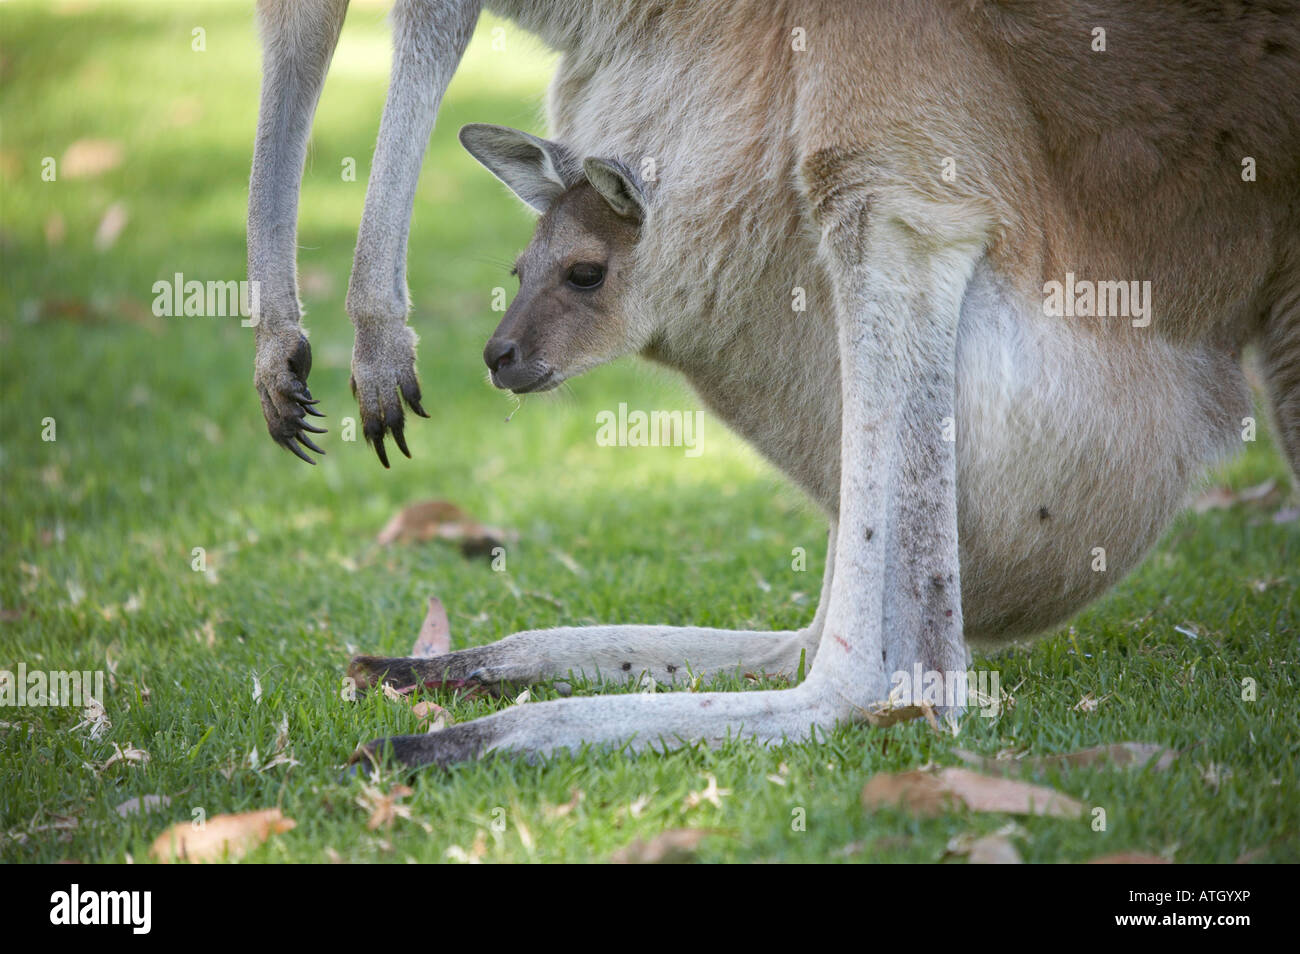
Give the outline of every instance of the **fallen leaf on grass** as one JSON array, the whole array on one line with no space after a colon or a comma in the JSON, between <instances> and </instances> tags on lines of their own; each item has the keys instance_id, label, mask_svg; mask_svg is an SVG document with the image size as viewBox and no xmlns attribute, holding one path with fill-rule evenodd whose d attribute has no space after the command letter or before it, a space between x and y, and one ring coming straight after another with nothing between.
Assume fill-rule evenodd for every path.
<instances>
[{"instance_id":1,"label":"fallen leaf on grass","mask_svg":"<svg viewBox=\"0 0 1300 954\"><path fill-rule=\"evenodd\" d=\"M446 709L432 702L422 701L412 706L412 711L419 721L419 727L427 733L439 731L453 723L451 715Z\"/></svg>"},{"instance_id":2,"label":"fallen leaf on grass","mask_svg":"<svg viewBox=\"0 0 1300 954\"><path fill-rule=\"evenodd\" d=\"M550 806L543 806L544 813L551 819L556 819L565 817L571 813L581 802L585 800L585 792L575 788L571 790L571 797L568 802L560 805Z\"/></svg>"},{"instance_id":3,"label":"fallen leaf on grass","mask_svg":"<svg viewBox=\"0 0 1300 954\"><path fill-rule=\"evenodd\" d=\"M116 812L124 818L130 815L150 812L167 807L172 800L164 795L149 794L142 797L134 797L123 802L116 807Z\"/></svg>"},{"instance_id":4,"label":"fallen leaf on grass","mask_svg":"<svg viewBox=\"0 0 1300 954\"><path fill-rule=\"evenodd\" d=\"M978 812L1043 815L1067 818L1076 818L1085 810L1082 804L1050 788L995 776L984 775L967 769L949 767L936 771L916 770L900 773L879 773L871 778L863 789L861 798L864 808L900 807L919 815L930 816L963 807Z\"/></svg>"},{"instance_id":5,"label":"fallen leaf on grass","mask_svg":"<svg viewBox=\"0 0 1300 954\"><path fill-rule=\"evenodd\" d=\"M715 832L705 829L669 829L647 841L638 838L612 855L610 861L615 864L669 864L686 863L692 861L701 841Z\"/></svg>"},{"instance_id":6,"label":"fallen leaf on grass","mask_svg":"<svg viewBox=\"0 0 1300 954\"><path fill-rule=\"evenodd\" d=\"M80 823L78 818L72 816L56 815L52 815L49 823L41 825L33 825L30 830L34 832L55 831L70 831L78 828Z\"/></svg>"},{"instance_id":7,"label":"fallen leaf on grass","mask_svg":"<svg viewBox=\"0 0 1300 954\"><path fill-rule=\"evenodd\" d=\"M73 837L73 832L80 827L79 819L74 816L58 815L51 815L49 821L44 824L36 824L36 818L32 820L26 832L19 832L13 829L8 833L9 837L20 844L25 844L30 835L41 834L49 832L57 833L57 842L64 843L71 841Z\"/></svg>"},{"instance_id":8,"label":"fallen leaf on grass","mask_svg":"<svg viewBox=\"0 0 1300 954\"><path fill-rule=\"evenodd\" d=\"M1202 494L1193 504L1194 512L1201 513L1216 509L1226 509L1238 504L1265 507L1273 505L1281 499L1281 492L1275 479L1271 478L1262 483L1239 491L1234 491L1226 487L1215 487Z\"/></svg>"},{"instance_id":9,"label":"fallen leaf on grass","mask_svg":"<svg viewBox=\"0 0 1300 954\"><path fill-rule=\"evenodd\" d=\"M285 817L278 808L216 816L206 820L200 828L189 821L179 822L164 831L153 843L150 851L156 859L165 863L176 861L202 862L240 857L251 848L266 841L270 836L291 830L297 824L293 819Z\"/></svg>"},{"instance_id":10,"label":"fallen leaf on grass","mask_svg":"<svg viewBox=\"0 0 1300 954\"><path fill-rule=\"evenodd\" d=\"M1096 711L1102 703L1110 698L1110 694L1096 699L1091 691L1085 694L1073 708L1073 711L1081 712L1086 714Z\"/></svg>"},{"instance_id":11,"label":"fallen leaf on grass","mask_svg":"<svg viewBox=\"0 0 1300 954\"><path fill-rule=\"evenodd\" d=\"M1024 828L1016 822L1012 821L1002 826L993 832L981 835L970 832L964 832L949 839L944 856L966 856L970 864L995 864L999 863L1018 864L1023 863L1017 851L1011 841L1012 837L1025 838L1028 834Z\"/></svg>"},{"instance_id":12,"label":"fallen leaf on grass","mask_svg":"<svg viewBox=\"0 0 1300 954\"><path fill-rule=\"evenodd\" d=\"M92 740L99 740L112 728L112 724L102 703L92 696L88 696L86 706L84 707L81 720L72 727L72 731L85 727L89 730L88 734Z\"/></svg>"},{"instance_id":13,"label":"fallen leaf on grass","mask_svg":"<svg viewBox=\"0 0 1300 954\"><path fill-rule=\"evenodd\" d=\"M1012 842L1004 836L996 834L991 834L977 839L972 843L967 859L969 864L1022 864L1023 860Z\"/></svg>"},{"instance_id":14,"label":"fallen leaf on grass","mask_svg":"<svg viewBox=\"0 0 1300 954\"><path fill-rule=\"evenodd\" d=\"M265 763L258 771L265 771L282 764L292 767L302 764L294 759L290 742L287 712L285 713L278 729L274 747Z\"/></svg>"},{"instance_id":15,"label":"fallen leaf on grass","mask_svg":"<svg viewBox=\"0 0 1300 954\"><path fill-rule=\"evenodd\" d=\"M357 799L357 803L371 813L367 823L367 829L373 831L381 827L390 827L396 817L410 818L410 807L399 804L399 800L414 793L412 788L397 783L386 793L374 786L366 785Z\"/></svg>"},{"instance_id":16,"label":"fallen leaf on grass","mask_svg":"<svg viewBox=\"0 0 1300 954\"><path fill-rule=\"evenodd\" d=\"M1217 763L1211 762L1206 765L1202 774L1202 781L1217 794L1222 782L1232 777L1234 773L1231 768Z\"/></svg>"},{"instance_id":17,"label":"fallen leaf on grass","mask_svg":"<svg viewBox=\"0 0 1300 954\"><path fill-rule=\"evenodd\" d=\"M115 202L108 207L100 221L94 236L93 243L96 250L102 252L111 249L116 243L129 221L129 215L126 205L121 202Z\"/></svg>"},{"instance_id":18,"label":"fallen leaf on grass","mask_svg":"<svg viewBox=\"0 0 1300 954\"><path fill-rule=\"evenodd\" d=\"M925 717L925 706L909 704L896 705L891 701L888 700L874 704L864 710L865 719L869 725L879 728L891 726L897 723Z\"/></svg>"},{"instance_id":19,"label":"fallen leaf on grass","mask_svg":"<svg viewBox=\"0 0 1300 954\"><path fill-rule=\"evenodd\" d=\"M450 628L447 613L441 601L435 597L430 597L428 601L428 610L410 655L416 658L429 658L446 654L450 651Z\"/></svg>"},{"instance_id":20,"label":"fallen leaf on grass","mask_svg":"<svg viewBox=\"0 0 1300 954\"><path fill-rule=\"evenodd\" d=\"M129 741L125 749L113 742L114 754L102 763L83 763L83 765L98 776L114 765L120 763L143 766L151 759L147 751L132 747Z\"/></svg>"},{"instance_id":21,"label":"fallen leaf on grass","mask_svg":"<svg viewBox=\"0 0 1300 954\"><path fill-rule=\"evenodd\" d=\"M706 775L707 783L705 788L699 792L693 791L689 793L683 803L682 809L683 813L705 802L709 802L717 808L722 808L721 799L732 794L732 790L718 788L716 776Z\"/></svg>"},{"instance_id":22,"label":"fallen leaf on grass","mask_svg":"<svg viewBox=\"0 0 1300 954\"><path fill-rule=\"evenodd\" d=\"M488 555L496 547L503 546L510 534L503 530L480 524L454 504L441 500L418 502L408 506L395 515L377 536L377 543L386 546L395 543L420 543L438 539L459 543L462 553L467 556Z\"/></svg>"},{"instance_id":23,"label":"fallen leaf on grass","mask_svg":"<svg viewBox=\"0 0 1300 954\"><path fill-rule=\"evenodd\" d=\"M1091 747L1073 752L1028 758L1019 755L1009 758L988 758L966 750L954 749L954 754L967 763L987 772L1005 770L1009 768L1036 770L1047 768L1082 768L1108 762L1116 766L1131 767L1143 767L1149 765L1156 771L1165 770L1180 753L1152 743L1124 742Z\"/></svg>"},{"instance_id":24,"label":"fallen leaf on grass","mask_svg":"<svg viewBox=\"0 0 1300 954\"><path fill-rule=\"evenodd\" d=\"M1273 588L1287 583L1288 579L1284 577L1278 577L1274 578L1253 580L1250 584L1250 588L1256 592L1263 593Z\"/></svg>"},{"instance_id":25,"label":"fallen leaf on grass","mask_svg":"<svg viewBox=\"0 0 1300 954\"><path fill-rule=\"evenodd\" d=\"M112 170L122 163L124 156L124 148L121 142L101 139L82 139L74 142L64 151L57 170L64 178L73 179L91 178Z\"/></svg>"},{"instance_id":26,"label":"fallen leaf on grass","mask_svg":"<svg viewBox=\"0 0 1300 954\"><path fill-rule=\"evenodd\" d=\"M468 851L460 846L453 845L446 850L445 856L453 861L466 864L479 864L487 851L486 833L481 828L476 834L471 847Z\"/></svg>"},{"instance_id":27,"label":"fallen leaf on grass","mask_svg":"<svg viewBox=\"0 0 1300 954\"><path fill-rule=\"evenodd\" d=\"M194 639L210 648L215 647L217 639L215 627L216 621L212 619L206 619L201 628L193 632Z\"/></svg>"}]
</instances>

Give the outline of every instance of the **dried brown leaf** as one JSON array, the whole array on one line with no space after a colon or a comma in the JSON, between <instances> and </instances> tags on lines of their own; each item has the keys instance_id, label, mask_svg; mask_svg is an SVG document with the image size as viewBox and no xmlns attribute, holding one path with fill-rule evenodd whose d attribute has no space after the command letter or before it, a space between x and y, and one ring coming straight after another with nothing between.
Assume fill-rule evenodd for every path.
<instances>
[{"instance_id":1,"label":"dried brown leaf","mask_svg":"<svg viewBox=\"0 0 1300 954\"><path fill-rule=\"evenodd\" d=\"M293 819L285 817L278 808L236 814L220 815L208 819L199 827L188 821L178 823L165 830L154 842L150 851L156 859L162 862L182 861L201 862L240 857L253 847L267 840L270 836L291 830L297 824Z\"/></svg>"},{"instance_id":2,"label":"dried brown leaf","mask_svg":"<svg viewBox=\"0 0 1300 954\"><path fill-rule=\"evenodd\" d=\"M429 658L445 654L450 651L450 627L447 613L441 601L435 597L429 597L427 613L413 647L411 655L417 658Z\"/></svg>"},{"instance_id":3,"label":"dried brown leaf","mask_svg":"<svg viewBox=\"0 0 1300 954\"><path fill-rule=\"evenodd\" d=\"M1007 837L997 834L990 834L977 839L972 843L968 857L968 864L1022 864L1023 860L1012 842Z\"/></svg>"},{"instance_id":4,"label":"dried brown leaf","mask_svg":"<svg viewBox=\"0 0 1300 954\"><path fill-rule=\"evenodd\" d=\"M1086 714L1096 711L1103 702L1110 698L1109 694L1100 698L1096 698L1092 692L1087 692L1073 708L1073 711L1081 712Z\"/></svg>"},{"instance_id":5,"label":"dried brown leaf","mask_svg":"<svg viewBox=\"0 0 1300 954\"><path fill-rule=\"evenodd\" d=\"M129 221L129 215L126 205L119 201L112 204L108 207L101 219L94 235L93 243L96 250L102 252L111 249L116 243Z\"/></svg>"},{"instance_id":6,"label":"dried brown leaf","mask_svg":"<svg viewBox=\"0 0 1300 954\"><path fill-rule=\"evenodd\" d=\"M113 742L114 754L102 763L84 763L84 765L98 776L114 765L119 763L142 766L148 763L150 759L150 755L147 751L133 747L129 741L124 749Z\"/></svg>"},{"instance_id":7,"label":"dried brown leaf","mask_svg":"<svg viewBox=\"0 0 1300 954\"><path fill-rule=\"evenodd\" d=\"M122 163L125 151L121 141L88 138L75 141L66 149L58 165L58 174L65 178L71 179L92 178L114 169Z\"/></svg>"},{"instance_id":8,"label":"dried brown leaf","mask_svg":"<svg viewBox=\"0 0 1300 954\"><path fill-rule=\"evenodd\" d=\"M896 705L887 700L873 705L864 710L864 717L868 724L878 728L891 726L900 722L926 717L925 706L912 704Z\"/></svg>"},{"instance_id":9,"label":"dried brown leaf","mask_svg":"<svg viewBox=\"0 0 1300 954\"><path fill-rule=\"evenodd\" d=\"M706 829L670 829L648 840L637 839L615 853L610 860L616 864L669 864L686 863L692 861L701 841L714 832Z\"/></svg>"},{"instance_id":10,"label":"dried brown leaf","mask_svg":"<svg viewBox=\"0 0 1300 954\"><path fill-rule=\"evenodd\" d=\"M412 705L412 711L419 721L419 727L427 733L439 731L453 723L453 719L448 710L432 702L424 701Z\"/></svg>"},{"instance_id":11,"label":"dried brown leaf","mask_svg":"<svg viewBox=\"0 0 1300 954\"><path fill-rule=\"evenodd\" d=\"M862 804L867 810L890 806L900 807L919 815L929 816L964 807L976 812L1045 815L1056 817L1077 817L1085 810L1082 804L1050 788L1005 778L987 775L961 768L944 768L935 772L920 770L898 773L879 773L868 781L862 792Z\"/></svg>"},{"instance_id":12,"label":"dried brown leaf","mask_svg":"<svg viewBox=\"0 0 1300 954\"><path fill-rule=\"evenodd\" d=\"M410 808L399 804L399 800L413 793L413 789L404 785L396 784L386 793L374 786L366 785L357 800L359 805L371 813L366 826L371 832L382 826L388 828L397 817L410 818Z\"/></svg>"},{"instance_id":13,"label":"dried brown leaf","mask_svg":"<svg viewBox=\"0 0 1300 954\"><path fill-rule=\"evenodd\" d=\"M419 543L440 539L458 543L465 556L488 555L494 547L503 546L510 534L503 530L480 524L453 503L441 500L431 500L409 505L395 515L377 536L377 543L386 546L395 543Z\"/></svg>"},{"instance_id":14,"label":"dried brown leaf","mask_svg":"<svg viewBox=\"0 0 1300 954\"><path fill-rule=\"evenodd\" d=\"M1282 495L1276 480L1271 478L1262 483L1236 492L1226 487L1214 487L1202 494L1192 505L1195 512L1202 513L1216 509L1226 509L1239 504L1261 507L1271 506L1279 501Z\"/></svg>"}]
</instances>

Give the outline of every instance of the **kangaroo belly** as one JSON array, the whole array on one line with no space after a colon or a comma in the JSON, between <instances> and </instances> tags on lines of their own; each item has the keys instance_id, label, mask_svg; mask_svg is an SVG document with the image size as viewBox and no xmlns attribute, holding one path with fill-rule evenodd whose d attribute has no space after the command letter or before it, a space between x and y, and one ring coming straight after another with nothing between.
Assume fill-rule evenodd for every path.
<instances>
[{"instance_id":1,"label":"kangaroo belly","mask_svg":"<svg viewBox=\"0 0 1300 954\"><path fill-rule=\"evenodd\" d=\"M1041 302L1017 301L985 264L976 271L963 306L958 343L955 437L958 464L959 536L965 633L974 645L991 646L1035 633L1072 614L1134 568L1183 503L1190 480L1236 441L1249 401L1241 370L1227 353L1171 343L1147 329L1086 327L1042 314ZM707 404L828 511L835 512L839 489L839 385L833 320L780 318L790 340L772 328L764 332L764 349L737 347L729 353L746 368L758 368L759 381L739 381L716 370L685 369ZM830 315L829 303L819 301L809 314ZM754 359L736 357L752 349Z\"/></svg>"},{"instance_id":2,"label":"kangaroo belly","mask_svg":"<svg viewBox=\"0 0 1300 954\"><path fill-rule=\"evenodd\" d=\"M967 639L976 644L994 644L1036 632L1070 615L1134 567L1183 503L1189 481L1236 440L1250 402L1238 363L1223 351L1172 344L1148 330L1119 326L1089 328L1043 315L1035 303L1018 302L1002 288L989 268L980 268L963 305L958 351L956 428L963 607Z\"/></svg>"}]
</instances>

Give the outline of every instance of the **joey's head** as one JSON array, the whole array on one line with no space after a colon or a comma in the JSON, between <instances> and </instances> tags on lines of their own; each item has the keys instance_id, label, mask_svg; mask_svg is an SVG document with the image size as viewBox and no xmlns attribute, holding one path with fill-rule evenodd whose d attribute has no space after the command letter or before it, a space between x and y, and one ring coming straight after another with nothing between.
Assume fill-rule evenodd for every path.
<instances>
[{"instance_id":1,"label":"joey's head","mask_svg":"<svg viewBox=\"0 0 1300 954\"><path fill-rule=\"evenodd\" d=\"M646 190L630 170L615 160L591 157L581 161L564 146L504 127L476 124L463 127L459 138L467 150L541 216L532 240L514 264L520 288L483 352L495 386L521 393L544 391L611 359L641 349L650 335L629 309L636 260L635 253L646 210Z\"/></svg>"}]
</instances>

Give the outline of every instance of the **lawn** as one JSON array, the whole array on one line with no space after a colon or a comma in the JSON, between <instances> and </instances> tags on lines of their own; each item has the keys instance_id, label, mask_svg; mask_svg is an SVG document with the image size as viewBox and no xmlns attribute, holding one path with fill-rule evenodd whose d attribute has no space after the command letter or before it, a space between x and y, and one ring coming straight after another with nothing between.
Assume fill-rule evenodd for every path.
<instances>
[{"instance_id":1,"label":"lawn","mask_svg":"<svg viewBox=\"0 0 1300 954\"><path fill-rule=\"evenodd\" d=\"M767 466L706 416L698 458L675 448L599 447L594 416L624 400L635 408L695 409L699 402L673 377L631 360L601 369L553 395L516 401L486 385L480 350L499 317L490 304L532 228L529 214L459 148L454 131L465 122L498 122L538 131L549 57L533 39L486 18L446 99L417 194L409 272L428 420L407 428L413 457L384 472L364 443L341 440L340 419L357 413L347 387L352 332L342 304L387 78L386 7L354 0L317 117L303 189L299 269L315 356L311 387L329 417L320 467L306 467L269 441L252 384L252 335L233 318L154 317L155 281L243 279L245 210L260 62L248 3L79 2L0 6L0 482L0 670L104 670L106 725L91 730L76 707L7 707L0 711L0 858L10 861L148 861L151 841L172 822L277 807L297 824L248 853L251 861L580 861L608 859L634 840L677 828L708 829L694 856L703 861L941 861L966 837L1005 829L1025 861L1080 861L1118 852L1157 853L1177 862L1300 861L1298 602L1300 521L1284 521L1291 479L1265 431L1211 481L1238 490L1277 480L1277 493L1180 517L1142 568L1091 608L1032 646L979 660L1011 695L997 718L968 717L955 739L918 720L885 729L843 727L822 744L766 749L746 743L637 756L589 751L532 766L507 758L369 783L340 773L358 742L417 730L409 699L340 697L343 672L351 653L407 654L432 594L448 607L454 648L488 642L519 629L602 621L791 629L812 617L826 542L821 518ZM876 773L962 763L956 751L1045 755L1121 741L1157 743L1181 752L1168 768L1046 768L1026 776L1083 802L1089 813L1075 821L947 810L933 818L861 806L863 784ZM375 534L406 503L436 497L517 534L503 572L444 543L379 547ZM459 722L512 702L435 694ZM171 799L156 811L120 815L118 805L151 794ZM375 815L379 792L397 801L394 818ZM792 569L794 548L807 549L807 569ZM57 159L55 181L41 178L45 157Z\"/></svg>"}]
</instances>

